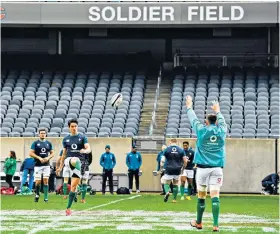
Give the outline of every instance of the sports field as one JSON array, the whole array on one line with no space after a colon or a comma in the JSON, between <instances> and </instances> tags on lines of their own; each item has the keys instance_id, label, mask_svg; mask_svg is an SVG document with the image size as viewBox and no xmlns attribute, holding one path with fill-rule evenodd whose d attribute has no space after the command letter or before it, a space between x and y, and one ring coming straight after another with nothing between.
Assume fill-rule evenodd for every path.
<instances>
[{"instance_id":1,"label":"sports field","mask_svg":"<svg viewBox=\"0 0 280 234\"><path fill-rule=\"evenodd\" d=\"M42 197L38 203L33 203L33 196L2 196L1 205L1 234L12 233L18 234L23 233L33 234L36 233L92 233L105 234L118 233L122 234L133 233L151 233L155 234L170 233L208 233L212 232L212 219L210 199L207 199L206 211L204 214L204 226L203 230L196 230L189 226L189 220L195 219L196 203L196 198L192 196L192 201L181 201L179 198L176 204L171 203L171 198L168 203L163 203L163 197L157 194L134 194L121 196L115 195L97 195L93 196L87 195L87 203L83 204L79 203L73 204L73 212L72 216L65 217L65 207L67 201L62 199L62 196L50 195L48 203L44 203ZM240 195L234 196L225 195L221 197L221 206L220 233L279 233L279 198L276 196L261 196L255 195L242 196Z\"/></svg>"}]
</instances>

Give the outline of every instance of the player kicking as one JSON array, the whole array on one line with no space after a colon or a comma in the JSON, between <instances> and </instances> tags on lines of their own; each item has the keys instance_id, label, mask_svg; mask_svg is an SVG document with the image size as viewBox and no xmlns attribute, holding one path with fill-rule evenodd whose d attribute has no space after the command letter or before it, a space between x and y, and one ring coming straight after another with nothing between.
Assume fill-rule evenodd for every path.
<instances>
[{"instance_id":1,"label":"player kicking","mask_svg":"<svg viewBox=\"0 0 280 234\"><path fill-rule=\"evenodd\" d=\"M44 202L48 202L48 194L49 186L48 186L50 174L50 165L49 161L53 158L54 154L53 146L50 142L46 140L46 130L44 129L39 129L39 139L33 142L31 146L30 156L35 159L35 168L34 166L36 188L35 191L35 197L34 201L37 202L39 201L41 186L41 179L43 174L43 181L44 187L43 185L44 197Z\"/></svg>"},{"instance_id":2,"label":"player kicking","mask_svg":"<svg viewBox=\"0 0 280 234\"><path fill-rule=\"evenodd\" d=\"M74 200L76 196L76 189L80 182L80 178L82 177L81 172L81 163L84 159L84 154L88 154L91 152L89 143L86 136L82 134L78 133L78 121L72 118L68 123L70 134L63 139L63 154L62 152L60 167L56 171L57 175L59 175L64 164L64 169L70 171L70 177L72 177L71 182L71 190L69 194L67 207L66 212L66 216L71 216L71 211L70 209Z\"/></svg>"},{"instance_id":3,"label":"player kicking","mask_svg":"<svg viewBox=\"0 0 280 234\"><path fill-rule=\"evenodd\" d=\"M178 146L177 145L177 140L175 139L171 139L170 146L166 148L163 154L161 161L161 172L163 168L165 165L165 173L163 177L162 177L164 184L165 193L164 202L167 202L170 194L170 185L172 181L173 183L173 203L176 203L176 200L178 192L178 183L179 179L183 166L185 167L187 164L187 158L183 149Z\"/></svg>"},{"instance_id":4,"label":"player kicking","mask_svg":"<svg viewBox=\"0 0 280 234\"><path fill-rule=\"evenodd\" d=\"M219 220L220 204L219 195L223 180L223 169L225 162L225 142L227 130L227 126L224 118L220 111L220 107L218 102L214 101L212 107L215 114L208 115L205 126L200 123L192 108L192 98L188 95L186 99L187 114L193 128L197 136L197 140L194 161L197 166L197 173L196 178L198 194L197 211L197 219L190 222L190 224L198 229L202 229L202 218L205 207L205 201L207 193L207 188L209 187L212 203L213 225L213 232L219 232Z\"/></svg>"}]
</instances>

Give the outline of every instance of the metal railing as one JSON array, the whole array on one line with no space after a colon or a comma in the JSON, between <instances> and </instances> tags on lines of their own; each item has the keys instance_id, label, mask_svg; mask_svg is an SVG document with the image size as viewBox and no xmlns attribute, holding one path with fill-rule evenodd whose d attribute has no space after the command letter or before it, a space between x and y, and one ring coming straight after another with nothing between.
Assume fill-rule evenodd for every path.
<instances>
[{"instance_id":1,"label":"metal railing","mask_svg":"<svg viewBox=\"0 0 280 234\"><path fill-rule=\"evenodd\" d=\"M162 68L160 67L157 83L157 86L155 96L155 101L154 101L152 117L151 123L149 129L149 136L152 136L153 132L154 126L156 126L156 114L158 99L160 93L159 89L160 91L160 87L162 76Z\"/></svg>"},{"instance_id":2,"label":"metal railing","mask_svg":"<svg viewBox=\"0 0 280 234\"><path fill-rule=\"evenodd\" d=\"M252 53L238 54L213 55L203 54L184 54L179 52L174 55L174 67L183 66L196 66L203 65L224 67L229 66L247 66L245 65L254 66L266 66L275 68L279 67L279 56L276 54L256 54Z\"/></svg>"}]
</instances>

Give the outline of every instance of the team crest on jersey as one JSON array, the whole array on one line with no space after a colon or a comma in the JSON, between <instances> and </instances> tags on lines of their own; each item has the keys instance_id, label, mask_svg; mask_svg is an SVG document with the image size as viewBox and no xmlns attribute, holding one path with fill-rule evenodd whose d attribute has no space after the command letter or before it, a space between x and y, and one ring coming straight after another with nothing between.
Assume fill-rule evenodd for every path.
<instances>
[{"instance_id":1,"label":"team crest on jersey","mask_svg":"<svg viewBox=\"0 0 280 234\"><path fill-rule=\"evenodd\" d=\"M172 150L174 152L176 152L177 151L176 147L173 147Z\"/></svg>"},{"instance_id":2,"label":"team crest on jersey","mask_svg":"<svg viewBox=\"0 0 280 234\"><path fill-rule=\"evenodd\" d=\"M217 136L214 135L210 137L210 141L213 143L217 141Z\"/></svg>"}]
</instances>

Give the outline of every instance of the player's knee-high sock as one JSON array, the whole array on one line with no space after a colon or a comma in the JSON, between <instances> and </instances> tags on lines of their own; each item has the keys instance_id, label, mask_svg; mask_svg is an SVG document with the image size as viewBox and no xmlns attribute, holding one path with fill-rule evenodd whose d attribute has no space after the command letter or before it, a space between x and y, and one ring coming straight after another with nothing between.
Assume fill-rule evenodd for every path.
<instances>
[{"instance_id":1,"label":"player's knee-high sock","mask_svg":"<svg viewBox=\"0 0 280 234\"><path fill-rule=\"evenodd\" d=\"M199 225L202 221L203 211L204 213L205 207L205 199L202 199L198 198L197 203L197 220L196 220Z\"/></svg>"},{"instance_id":2,"label":"player's knee-high sock","mask_svg":"<svg viewBox=\"0 0 280 234\"><path fill-rule=\"evenodd\" d=\"M36 195L40 195L41 184L36 184L35 190L36 194Z\"/></svg>"},{"instance_id":3,"label":"player's knee-high sock","mask_svg":"<svg viewBox=\"0 0 280 234\"><path fill-rule=\"evenodd\" d=\"M87 189L87 184L82 184L82 200L84 200L86 195Z\"/></svg>"},{"instance_id":4,"label":"player's knee-high sock","mask_svg":"<svg viewBox=\"0 0 280 234\"><path fill-rule=\"evenodd\" d=\"M76 192L74 192L70 191L68 199L68 202L67 209L71 208L73 201L76 196Z\"/></svg>"},{"instance_id":5,"label":"player's knee-high sock","mask_svg":"<svg viewBox=\"0 0 280 234\"><path fill-rule=\"evenodd\" d=\"M68 188L67 183L63 183L63 195L67 195Z\"/></svg>"},{"instance_id":6,"label":"player's knee-high sock","mask_svg":"<svg viewBox=\"0 0 280 234\"><path fill-rule=\"evenodd\" d=\"M44 199L48 199L48 194L49 186L48 185L44 185L43 187L44 195Z\"/></svg>"},{"instance_id":7,"label":"player's knee-high sock","mask_svg":"<svg viewBox=\"0 0 280 234\"><path fill-rule=\"evenodd\" d=\"M176 200L178 192L178 185L173 185L173 196L174 200Z\"/></svg>"},{"instance_id":8,"label":"player's knee-high sock","mask_svg":"<svg viewBox=\"0 0 280 234\"><path fill-rule=\"evenodd\" d=\"M220 205L220 201L218 197L214 197L213 199L212 197L212 206L213 222L213 226L219 226L218 223L219 225L218 218L219 220Z\"/></svg>"},{"instance_id":9,"label":"player's knee-high sock","mask_svg":"<svg viewBox=\"0 0 280 234\"><path fill-rule=\"evenodd\" d=\"M188 196L190 196L192 192L192 188L193 188L192 184L189 183L188 186Z\"/></svg>"},{"instance_id":10,"label":"player's knee-high sock","mask_svg":"<svg viewBox=\"0 0 280 234\"><path fill-rule=\"evenodd\" d=\"M73 171L76 175L80 176L81 174L81 164L80 160L77 160L75 164L75 167Z\"/></svg>"},{"instance_id":11,"label":"player's knee-high sock","mask_svg":"<svg viewBox=\"0 0 280 234\"><path fill-rule=\"evenodd\" d=\"M168 184L164 184L164 189L166 194L169 193L170 187L170 185Z\"/></svg>"},{"instance_id":12,"label":"player's knee-high sock","mask_svg":"<svg viewBox=\"0 0 280 234\"><path fill-rule=\"evenodd\" d=\"M181 183L180 188L180 192L181 196L184 196L185 189L185 185L182 185Z\"/></svg>"}]
</instances>

